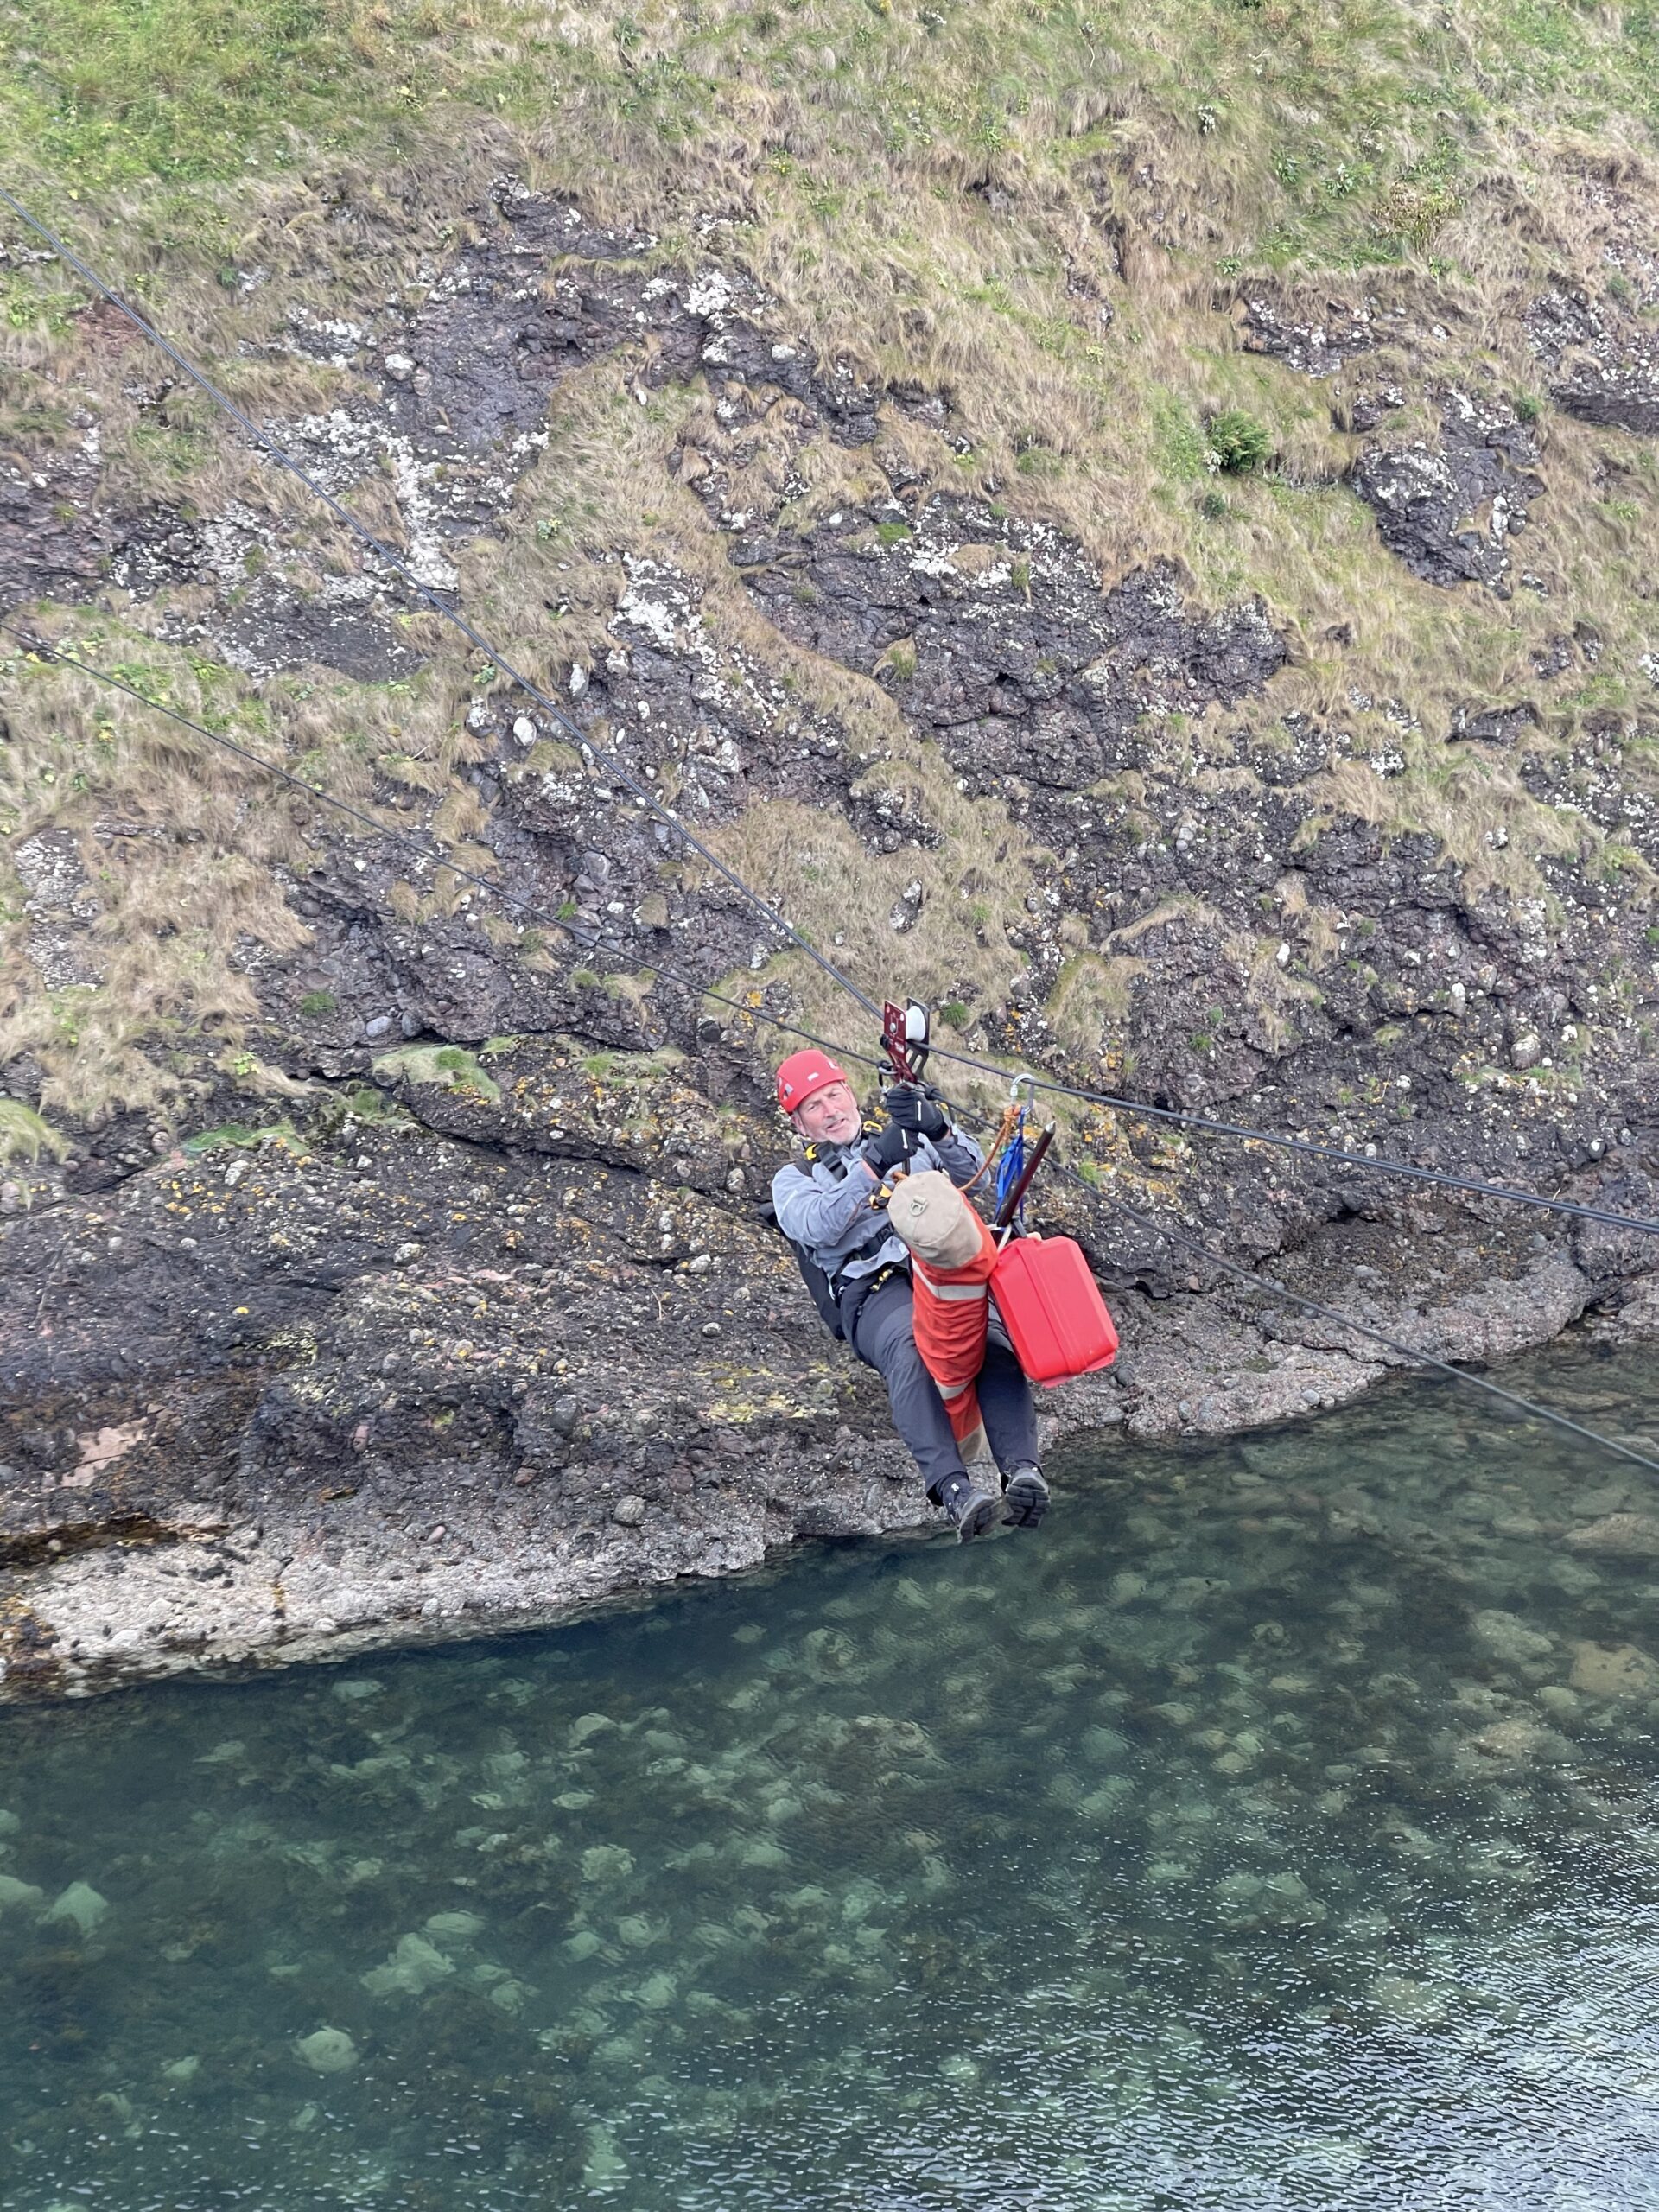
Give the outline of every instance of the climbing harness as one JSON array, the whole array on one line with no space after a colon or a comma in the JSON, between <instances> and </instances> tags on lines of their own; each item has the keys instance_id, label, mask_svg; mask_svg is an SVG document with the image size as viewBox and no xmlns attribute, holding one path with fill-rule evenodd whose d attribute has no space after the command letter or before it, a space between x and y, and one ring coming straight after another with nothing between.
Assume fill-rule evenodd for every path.
<instances>
[{"instance_id":1,"label":"climbing harness","mask_svg":"<svg viewBox=\"0 0 1659 2212\"><path fill-rule=\"evenodd\" d=\"M775 1207L768 1198L759 1208L761 1217L787 1242L820 1316L834 1337L850 1343L850 1329L841 1303L847 1286L842 1281L848 1268L855 1262L872 1257L891 1241L893 1230L886 1224L839 1260L833 1272L824 1270L815 1256L812 1248L789 1236L778 1218ZM843 1160L821 1162L838 1179L844 1179L849 1163ZM820 1164L821 1154L816 1144L804 1146L804 1156L811 1166ZM837 1069L830 1080L845 1080ZM866 1134L879 1125L865 1122ZM880 1280L894 1270L882 1269ZM807 1054L793 1056L805 1060Z\"/></svg>"}]
</instances>

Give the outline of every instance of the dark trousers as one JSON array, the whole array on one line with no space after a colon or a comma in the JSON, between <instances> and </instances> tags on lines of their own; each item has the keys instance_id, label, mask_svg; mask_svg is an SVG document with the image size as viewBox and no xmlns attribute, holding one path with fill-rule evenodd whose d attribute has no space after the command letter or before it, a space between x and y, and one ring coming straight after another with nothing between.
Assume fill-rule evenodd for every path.
<instances>
[{"instance_id":1,"label":"dark trousers","mask_svg":"<svg viewBox=\"0 0 1659 2212\"><path fill-rule=\"evenodd\" d=\"M841 1302L844 1329L858 1357L880 1373L887 1385L895 1426L922 1470L930 1501L939 1503L942 1485L950 1476L965 1471L944 1402L916 1348L912 1320L912 1287L909 1276L901 1270L868 1293L857 1281L847 1287ZM1005 1475L1017 1464L1039 1460L1036 1420L1030 1387L994 1309L990 1319L986 1354L976 1387L988 1440L999 1468Z\"/></svg>"}]
</instances>

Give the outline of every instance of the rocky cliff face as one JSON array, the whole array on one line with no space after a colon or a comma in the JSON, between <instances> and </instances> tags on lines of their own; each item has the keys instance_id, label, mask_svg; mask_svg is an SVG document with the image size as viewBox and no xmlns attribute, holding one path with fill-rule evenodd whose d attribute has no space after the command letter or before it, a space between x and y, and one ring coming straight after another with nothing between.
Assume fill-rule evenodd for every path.
<instances>
[{"instance_id":1,"label":"rocky cliff face","mask_svg":"<svg viewBox=\"0 0 1659 2212\"><path fill-rule=\"evenodd\" d=\"M758 918L523 695L467 665L396 575L321 544L249 486L172 498L105 470L99 410L163 427L186 397L101 307L78 330L95 397L0 467L0 600L22 626L130 666L136 632L161 641L147 683L200 708L216 668L295 758L311 715L325 780L380 821L377 832L165 746L176 741L7 646L8 977L0 1223L0 1647L7 1689L75 1688L169 1665L516 1619L677 1574L734 1569L791 1537L922 1524L927 1514L870 1382L828 1339L754 1205L785 1146L766 1101L775 1015L874 1048L854 1008L780 959ZM1585 471L1635 465L1560 439L1654 432L1651 346L1638 302L1562 278L1514 313L1564 430L1444 352L1423 301L1243 285L1211 302L1214 340L1333 413L1345 528L1452 658L1395 697L1344 673L1368 609L1224 592L1167 550L1109 568L1036 472L986 480L961 395L819 351L734 257L662 266L653 240L508 176L475 202L470 238L386 296L294 308L264 347L327 399L274 424L321 480L395 533L411 566L528 662L590 742L618 757L869 986L932 996L947 1046L1146 1101L1659 1216L1658 663L1602 684L1613 624L1532 541ZM1068 1118L1062 1143L1094 1187L1052 1182L1037 1213L1082 1236L1118 1306L1126 1351L1116 1373L1056 1395L1052 1431L1160 1434L1276 1419L1364 1387L1389 1357L1241 1287L1208 1253L1254 1264L1446 1357L1490 1360L1591 1314L1608 1332L1656 1325L1653 1240L1431 1194L1370 1174L1105 1111ZM1514 623L1507 683L1459 683L1457 618ZM560 395L599 378L620 416L563 437ZM648 425L656 510L613 461ZM1629 262L1651 286L1655 235L1618 205ZM996 1088L944 1067L970 1109L994 1119ZM1303 528L1302 488L1281 478L1278 527ZM588 467L605 523L570 519ZM253 853L251 876L215 880L216 855ZM134 748L125 775L101 771L99 744Z\"/></svg>"}]
</instances>

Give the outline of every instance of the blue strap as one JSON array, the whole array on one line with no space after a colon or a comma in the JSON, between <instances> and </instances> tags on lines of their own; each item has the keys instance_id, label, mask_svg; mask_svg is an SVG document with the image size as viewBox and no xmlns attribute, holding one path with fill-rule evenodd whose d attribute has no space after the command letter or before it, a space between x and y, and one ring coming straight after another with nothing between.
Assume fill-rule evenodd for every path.
<instances>
[{"instance_id":1,"label":"blue strap","mask_svg":"<svg viewBox=\"0 0 1659 2212\"><path fill-rule=\"evenodd\" d=\"M1014 1131L999 1162L996 1180L996 1212L1000 1214L1004 1205L1023 1173L1025 1163L1025 1128L1026 1110L1023 1106L1020 1109ZM1023 1201L1019 1212L1023 1216Z\"/></svg>"}]
</instances>

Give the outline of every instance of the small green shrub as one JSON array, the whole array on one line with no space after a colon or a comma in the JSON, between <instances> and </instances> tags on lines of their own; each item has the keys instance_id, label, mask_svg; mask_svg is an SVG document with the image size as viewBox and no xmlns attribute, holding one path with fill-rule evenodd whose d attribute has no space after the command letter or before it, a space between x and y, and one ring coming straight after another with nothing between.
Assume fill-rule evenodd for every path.
<instances>
[{"instance_id":1,"label":"small green shrub","mask_svg":"<svg viewBox=\"0 0 1659 2212\"><path fill-rule=\"evenodd\" d=\"M317 1020L331 1015L336 1011L338 1002L334 994L326 989L317 989L305 993L298 1001L298 1011L302 1017L308 1020Z\"/></svg>"},{"instance_id":2,"label":"small green shrub","mask_svg":"<svg viewBox=\"0 0 1659 2212\"><path fill-rule=\"evenodd\" d=\"M1267 429L1242 410L1230 409L1214 416L1209 426L1209 451L1215 455L1217 466L1223 474L1248 474L1262 466L1271 455L1272 442Z\"/></svg>"},{"instance_id":3,"label":"small green shrub","mask_svg":"<svg viewBox=\"0 0 1659 2212\"><path fill-rule=\"evenodd\" d=\"M1018 452L1015 461L1016 469L1021 475L1028 477L1049 477L1058 474L1064 467L1064 461L1059 454L1039 443L1032 443Z\"/></svg>"},{"instance_id":4,"label":"small green shrub","mask_svg":"<svg viewBox=\"0 0 1659 2212\"><path fill-rule=\"evenodd\" d=\"M285 1120L257 1128L240 1122L232 1122L200 1132L184 1141L181 1149L188 1158L194 1158L222 1149L255 1150L266 1137L287 1139L295 1135L292 1123Z\"/></svg>"},{"instance_id":5,"label":"small green shrub","mask_svg":"<svg viewBox=\"0 0 1659 2212\"><path fill-rule=\"evenodd\" d=\"M1522 423L1529 424L1537 421L1542 413L1542 402L1535 394L1522 393L1513 398L1513 406L1516 417Z\"/></svg>"},{"instance_id":6,"label":"small green shrub","mask_svg":"<svg viewBox=\"0 0 1659 2212\"><path fill-rule=\"evenodd\" d=\"M878 525L876 534L879 543L887 547L896 545L909 538L912 534L909 525L895 521L887 521Z\"/></svg>"},{"instance_id":7,"label":"small green shrub","mask_svg":"<svg viewBox=\"0 0 1659 2212\"><path fill-rule=\"evenodd\" d=\"M963 1001L952 1001L941 1006L939 1009L940 1018L959 1033L967 1027L969 1018L969 1009Z\"/></svg>"},{"instance_id":8,"label":"small green shrub","mask_svg":"<svg viewBox=\"0 0 1659 2212\"><path fill-rule=\"evenodd\" d=\"M351 1112L360 1121L370 1122L401 1121L406 1118L400 1109L383 1092L371 1085L360 1084L353 1088L347 1095L346 1103Z\"/></svg>"}]
</instances>

